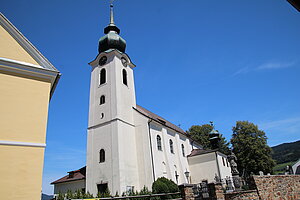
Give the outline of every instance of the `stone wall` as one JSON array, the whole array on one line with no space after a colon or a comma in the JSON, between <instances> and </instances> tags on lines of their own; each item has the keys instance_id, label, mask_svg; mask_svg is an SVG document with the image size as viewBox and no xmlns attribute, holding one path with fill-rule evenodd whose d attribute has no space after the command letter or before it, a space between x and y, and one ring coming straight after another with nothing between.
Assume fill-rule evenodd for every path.
<instances>
[{"instance_id":1,"label":"stone wall","mask_svg":"<svg viewBox=\"0 0 300 200\"><path fill-rule=\"evenodd\" d=\"M224 192L223 187L221 183L211 183L209 184L208 185L209 192L210 194L210 198L208 199L217 200L223 200L225 199L224 194Z\"/></svg>"},{"instance_id":2,"label":"stone wall","mask_svg":"<svg viewBox=\"0 0 300 200\"><path fill-rule=\"evenodd\" d=\"M225 198L225 200L254 200L259 199L259 198L258 194L256 190L249 190L247 191L243 191L228 193L224 194Z\"/></svg>"},{"instance_id":3,"label":"stone wall","mask_svg":"<svg viewBox=\"0 0 300 200\"><path fill-rule=\"evenodd\" d=\"M209 194L210 192L210 197L205 199L206 200L254 200L258 199L265 200L300 200L300 175L268 175L264 176L253 176L252 183L253 181L253 186L251 187L255 190L240 191L229 193L223 193L222 184L213 184L215 183L208 184ZM193 195L192 185L181 185L180 187L182 194L183 199L188 200L193 200L195 199Z\"/></svg>"},{"instance_id":4,"label":"stone wall","mask_svg":"<svg viewBox=\"0 0 300 200\"><path fill-rule=\"evenodd\" d=\"M181 193L182 199L185 200L195 200L193 190L193 185L191 184L181 184L183 185L179 185L179 189Z\"/></svg>"},{"instance_id":5,"label":"stone wall","mask_svg":"<svg viewBox=\"0 0 300 200\"><path fill-rule=\"evenodd\" d=\"M265 176L253 176L254 181L260 198L263 199L269 199L296 200L300 199L300 175L273 175L269 176L267 175Z\"/></svg>"}]
</instances>

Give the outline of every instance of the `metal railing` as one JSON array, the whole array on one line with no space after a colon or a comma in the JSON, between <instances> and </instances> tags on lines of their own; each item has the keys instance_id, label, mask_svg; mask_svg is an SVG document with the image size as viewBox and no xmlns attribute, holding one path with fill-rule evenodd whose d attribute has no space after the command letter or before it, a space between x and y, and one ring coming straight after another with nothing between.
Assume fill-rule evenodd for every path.
<instances>
[{"instance_id":1,"label":"metal railing","mask_svg":"<svg viewBox=\"0 0 300 200\"><path fill-rule=\"evenodd\" d=\"M177 193L170 193L154 194L145 195L131 196L126 196L116 197L110 196L112 197L95 198L79 199L69 199L72 200L108 200L117 199L115 200L120 199L131 199L142 198L146 199L150 198L149 199L154 197L158 197L172 195L178 195L182 194L179 192L175 192ZM176 198L176 200L179 200L183 198L181 198Z\"/></svg>"}]
</instances>

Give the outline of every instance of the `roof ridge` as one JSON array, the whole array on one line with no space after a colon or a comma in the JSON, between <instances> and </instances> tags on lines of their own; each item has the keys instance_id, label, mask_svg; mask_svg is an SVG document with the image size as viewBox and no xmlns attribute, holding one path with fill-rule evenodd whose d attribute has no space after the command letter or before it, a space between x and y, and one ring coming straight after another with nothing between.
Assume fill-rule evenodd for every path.
<instances>
[{"instance_id":1,"label":"roof ridge","mask_svg":"<svg viewBox=\"0 0 300 200\"><path fill-rule=\"evenodd\" d=\"M143 107L137 104L135 105L140 108L146 112L147 113L143 113L145 114L149 117L159 121L161 124L162 122L158 120L161 120L168 122L171 125L175 127L171 127L169 128L176 129L174 130L180 132L184 134L187 134L183 129L174 124L168 120L164 118L159 115L158 115ZM168 126L166 122L164 125ZM177 129L179 130L175 130ZM138 111L138 108L137 109ZM147 115L148 114L150 115Z\"/></svg>"}]
</instances>

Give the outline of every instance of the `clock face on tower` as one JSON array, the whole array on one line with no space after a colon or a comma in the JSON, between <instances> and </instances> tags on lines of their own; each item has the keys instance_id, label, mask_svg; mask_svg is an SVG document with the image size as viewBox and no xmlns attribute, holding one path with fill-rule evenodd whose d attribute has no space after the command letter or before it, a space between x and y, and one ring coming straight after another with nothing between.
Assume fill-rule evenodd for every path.
<instances>
[{"instance_id":1,"label":"clock face on tower","mask_svg":"<svg viewBox=\"0 0 300 200\"><path fill-rule=\"evenodd\" d=\"M127 58L122 57L121 60L122 63L124 67L126 67L128 63L129 62L125 59Z\"/></svg>"},{"instance_id":2,"label":"clock face on tower","mask_svg":"<svg viewBox=\"0 0 300 200\"><path fill-rule=\"evenodd\" d=\"M106 56L102 56L99 60L99 65L102 66L107 62L107 57Z\"/></svg>"}]
</instances>

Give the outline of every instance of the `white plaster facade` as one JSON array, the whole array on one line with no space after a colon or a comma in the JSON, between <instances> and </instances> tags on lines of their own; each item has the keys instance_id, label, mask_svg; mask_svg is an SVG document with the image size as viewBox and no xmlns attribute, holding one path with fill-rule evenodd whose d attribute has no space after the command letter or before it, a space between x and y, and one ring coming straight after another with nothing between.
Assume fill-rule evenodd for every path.
<instances>
[{"instance_id":1,"label":"white plaster facade","mask_svg":"<svg viewBox=\"0 0 300 200\"><path fill-rule=\"evenodd\" d=\"M68 190L69 190L74 193L78 190L83 191L85 190L86 183L84 179L82 180L73 181L69 182L59 183L55 184L54 189L54 194L56 194L63 193L63 194L68 192Z\"/></svg>"},{"instance_id":2,"label":"white plaster facade","mask_svg":"<svg viewBox=\"0 0 300 200\"><path fill-rule=\"evenodd\" d=\"M213 151L201 154L189 157L188 156L188 161L191 173L191 179L192 183L199 183L203 181L214 182L215 180L216 175L222 179L225 180L226 178L230 178L232 177L231 170L229 163L227 159L227 156L223 154L216 151Z\"/></svg>"},{"instance_id":3,"label":"white plaster facade","mask_svg":"<svg viewBox=\"0 0 300 200\"><path fill-rule=\"evenodd\" d=\"M300 159L292 166L293 172L296 176L296 174L299 175L300 173Z\"/></svg>"}]
</instances>

